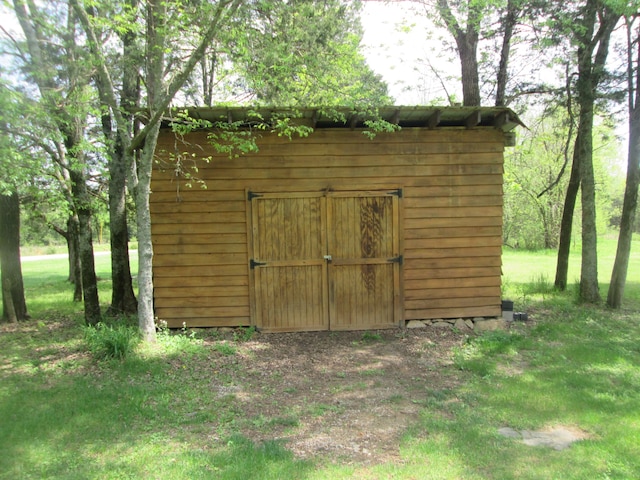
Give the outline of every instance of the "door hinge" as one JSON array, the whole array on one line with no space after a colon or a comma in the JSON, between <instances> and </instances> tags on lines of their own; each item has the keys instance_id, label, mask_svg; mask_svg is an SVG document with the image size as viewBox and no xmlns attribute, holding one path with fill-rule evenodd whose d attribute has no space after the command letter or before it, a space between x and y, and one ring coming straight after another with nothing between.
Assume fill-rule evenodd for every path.
<instances>
[{"instance_id":1,"label":"door hinge","mask_svg":"<svg viewBox=\"0 0 640 480\"><path fill-rule=\"evenodd\" d=\"M258 266L262 266L266 265L266 262L259 262L253 259L250 259L250 269L256 269L254 268Z\"/></svg>"},{"instance_id":2,"label":"door hinge","mask_svg":"<svg viewBox=\"0 0 640 480\"><path fill-rule=\"evenodd\" d=\"M250 201L254 199L255 198L259 198L263 196L263 195L255 193L251 191L248 191L247 194L247 200Z\"/></svg>"},{"instance_id":3,"label":"door hinge","mask_svg":"<svg viewBox=\"0 0 640 480\"><path fill-rule=\"evenodd\" d=\"M391 263L398 263L399 265L403 265L403 256L401 255L398 256L387 260Z\"/></svg>"},{"instance_id":4,"label":"door hinge","mask_svg":"<svg viewBox=\"0 0 640 480\"><path fill-rule=\"evenodd\" d=\"M397 189L389 192L389 194L394 195L395 195L399 198L403 198L403 190L400 188Z\"/></svg>"}]
</instances>

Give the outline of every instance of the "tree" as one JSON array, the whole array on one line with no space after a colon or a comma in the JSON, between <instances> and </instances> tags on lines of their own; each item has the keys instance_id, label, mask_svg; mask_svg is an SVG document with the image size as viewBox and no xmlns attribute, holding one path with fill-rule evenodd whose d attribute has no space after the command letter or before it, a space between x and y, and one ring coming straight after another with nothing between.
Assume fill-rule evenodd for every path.
<instances>
[{"instance_id":1,"label":"tree","mask_svg":"<svg viewBox=\"0 0 640 480\"><path fill-rule=\"evenodd\" d=\"M627 273L638 198L638 187L640 183L640 28L636 23L637 15L632 18L627 18L627 94L629 118L628 123L628 140L627 169L625 189L617 248L606 304L612 308L621 308Z\"/></svg>"},{"instance_id":2,"label":"tree","mask_svg":"<svg viewBox=\"0 0 640 480\"><path fill-rule=\"evenodd\" d=\"M539 117L526 120L529 129L524 131L518 145L505 153L504 215L503 234L504 243L509 246L533 249L544 248L549 249L557 247L564 190L567 182L565 177L558 178L558 172L571 154L568 138L572 138L570 124L564 114L563 109L552 104Z\"/></svg>"},{"instance_id":3,"label":"tree","mask_svg":"<svg viewBox=\"0 0 640 480\"><path fill-rule=\"evenodd\" d=\"M193 5L188 2L175 1L157 2L147 1L136 10L144 29L140 41L144 43L146 55L143 81L145 93L147 119L144 127L138 132L131 131L128 119L123 116L123 108L118 99L118 88L111 76L107 59L98 35L99 22L89 14L88 9L78 0L69 0L81 21L99 78L100 98L104 108L109 109L115 124L115 129L126 152L133 160L133 152L140 150L136 165L137 182L135 186L136 214L138 238L139 272L138 319L141 332L145 341L154 342L156 336L153 309L153 294L152 263L153 253L149 207L150 182L154 155L161 121L170 103L203 56L208 47L222 28L234 28L235 14L242 2L238 0L221 1L214 4ZM167 61L167 52L172 44L178 41L196 14L193 8L197 8L197 15L207 19L207 28L199 38L196 48L185 55L183 64L168 66Z\"/></svg>"},{"instance_id":4,"label":"tree","mask_svg":"<svg viewBox=\"0 0 640 480\"><path fill-rule=\"evenodd\" d=\"M28 317L21 266L20 247L20 200L18 190L26 181L26 172L29 168L24 156L20 154L19 147L16 143L16 139L6 132L10 129L10 118L15 111L16 104L15 97L5 84L0 82L0 127L4 133L0 138L0 284L3 306L2 321L15 322L27 319Z\"/></svg>"},{"instance_id":5,"label":"tree","mask_svg":"<svg viewBox=\"0 0 640 480\"><path fill-rule=\"evenodd\" d=\"M28 318L20 260L20 237L19 233L20 219L20 203L17 191L9 193L0 193L0 262L3 308L2 321L14 322Z\"/></svg>"},{"instance_id":6,"label":"tree","mask_svg":"<svg viewBox=\"0 0 640 480\"><path fill-rule=\"evenodd\" d=\"M249 97L254 97L261 104L284 106L379 106L391 103L387 93L387 88L378 75L372 72L359 50L362 31L359 21L360 2L346 3L340 0L328 0L321 2L273 2L267 11L258 11L251 28L233 43L237 45L232 54L232 59L237 65Z\"/></svg>"},{"instance_id":7,"label":"tree","mask_svg":"<svg viewBox=\"0 0 640 480\"><path fill-rule=\"evenodd\" d=\"M59 140L56 146L59 161L69 185L73 201L72 208L78 219L77 229L85 319L87 323L94 324L101 320L101 316L94 262L91 226L91 200L87 186L87 161L84 141L88 118L87 101L90 97L89 86L90 77L83 57L84 53L78 44L77 31L72 10L59 9L59 4L39 6L33 2L26 3L22 0L13 0L13 8L24 34L27 53L23 57L27 77L37 88L39 96L38 101L59 134Z\"/></svg>"},{"instance_id":8,"label":"tree","mask_svg":"<svg viewBox=\"0 0 640 480\"><path fill-rule=\"evenodd\" d=\"M571 36L576 45L577 77L575 87L576 102L578 107L578 123L571 177L566 199L562 225L556 277L556 287L565 288L571 226L578 185L581 193L582 215L582 253L580 287L580 297L582 301L593 303L600 301L597 264L596 194L593 164L593 126L596 95L606 73L605 69L611 35L620 17L620 13L598 0L588 0L583 4L578 6L577 12L570 12L571 19L560 17L560 23L567 21Z\"/></svg>"}]
</instances>

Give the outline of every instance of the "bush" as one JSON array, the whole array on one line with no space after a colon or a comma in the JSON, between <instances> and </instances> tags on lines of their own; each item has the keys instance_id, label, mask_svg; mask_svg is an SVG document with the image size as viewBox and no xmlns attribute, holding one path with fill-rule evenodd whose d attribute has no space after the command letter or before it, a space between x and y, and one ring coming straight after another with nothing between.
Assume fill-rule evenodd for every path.
<instances>
[{"instance_id":1,"label":"bush","mask_svg":"<svg viewBox=\"0 0 640 480\"><path fill-rule=\"evenodd\" d=\"M94 326L89 326L85 327L84 334L88 349L95 358L99 360L112 359L123 359L130 355L134 350L140 339L138 330L136 327L123 324L115 325L109 325L101 322Z\"/></svg>"}]
</instances>

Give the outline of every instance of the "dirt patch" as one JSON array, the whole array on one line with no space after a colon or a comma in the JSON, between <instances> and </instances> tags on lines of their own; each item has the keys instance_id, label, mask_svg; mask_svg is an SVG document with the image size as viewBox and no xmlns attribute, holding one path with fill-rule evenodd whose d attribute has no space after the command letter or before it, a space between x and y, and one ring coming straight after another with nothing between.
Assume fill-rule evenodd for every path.
<instances>
[{"instance_id":1,"label":"dirt patch","mask_svg":"<svg viewBox=\"0 0 640 480\"><path fill-rule=\"evenodd\" d=\"M212 377L212 389L218 397L228 396L240 404L244 420L241 433L257 441L276 439L281 441L299 457L326 456L346 462L392 461L398 457L400 440L407 427L415 423L420 410L431 397L458 385L458 371L452 367L452 347L463 342L463 336L451 330L428 329L364 332L330 332L256 335L251 341L242 344L237 354L226 358L230 366L221 365L222 358L215 359L220 374Z\"/></svg>"}]
</instances>

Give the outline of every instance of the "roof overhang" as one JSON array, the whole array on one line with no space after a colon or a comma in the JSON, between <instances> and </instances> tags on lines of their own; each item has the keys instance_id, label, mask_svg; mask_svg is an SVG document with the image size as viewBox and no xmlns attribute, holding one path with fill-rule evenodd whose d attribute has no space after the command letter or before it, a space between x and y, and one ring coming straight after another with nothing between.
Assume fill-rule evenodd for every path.
<instances>
[{"instance_id":1,"label":"roof overhang","mask_svg":"<svg viewBox=\"0 0 640 480\"><path fill-rule=\"evenodd\" d=\"M177 108L172 111L174 118L178 112L186 113L190 118L218 122L248 122L257 121L268 122L280 118L290 118L292 124L305 125L315 129L326 128L366 128L366 120L381 119L401 127L419 127L431 129L453 127L470 129L484 127L492 127L507 133L519 126L524 126L517 114L508 108L498 107L469 107L455 106L451 107L425 106L391 106L381 107L363 112L349 107L297 108L262 107L220 107L207 107ZM170 125L170 120L165 119L163 126Z\"/></svg>"}]
</instances>

